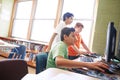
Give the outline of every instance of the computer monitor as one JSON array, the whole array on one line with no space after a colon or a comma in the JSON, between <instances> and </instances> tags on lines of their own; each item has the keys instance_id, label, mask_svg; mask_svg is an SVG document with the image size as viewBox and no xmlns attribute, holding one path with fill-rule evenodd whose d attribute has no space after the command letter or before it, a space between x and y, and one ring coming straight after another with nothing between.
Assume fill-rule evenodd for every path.
<instances>
[{"instance_id":1,"label":"computer monitor","mask_svg":"<svg viewBox=\"0 0 120 80\"><path fill-rule=\"evenodd\" d=\"M115 59L116 59L120 61L120 30L119 32L118 35L119 33L118 38L117 49L116 48Z\"/></svg>"},{"instance_id":2,"label":"computer monitor","mask_svg":"<svg viewBox=\"0 0 120 80\"><path fill-rule=\"evenodd\" d=\"M116 32L117 32L114 26L114 22L109 22L107 32L106 44L105 53L105 61L108 62L109 62L113 59L114 59L115 52L116 40Z\"/></svg>"}]
</instances>

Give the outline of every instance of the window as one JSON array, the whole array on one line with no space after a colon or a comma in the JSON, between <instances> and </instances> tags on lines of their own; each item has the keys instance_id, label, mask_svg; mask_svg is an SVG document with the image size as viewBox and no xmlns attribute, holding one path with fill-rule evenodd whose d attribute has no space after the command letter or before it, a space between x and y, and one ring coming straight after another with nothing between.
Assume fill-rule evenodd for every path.
<instances>
[{"instance_id":1,"label":"window","mask_svg":"<svg viewBox=\"0 0 120 80\"><path fill-rule=\"evenodd\" d=\"M90 37L91 33L92 25L94 20L93 17L93 13L94 9L95 5L94 7L95 0L64 0L64 1L63 7L62 16L66 11L71 12L74 14L74 18L73 22L71 26L74 26L76 22L81 22L84 26L84 27L81 33L82 36L84 41L85 41L86 45L89 46Z\"/></svg>"},{"instance_id":2,"label":"window","mask_svg":"<svg viewBox=\"0 0 120 80\"><path fill-rule=\"evenodd\" d=\"M40 41L47 42L49 41L51 36L53 32L53 30L57 21L56 20L60 21L59 20L58 17L61 16L66 12L70 12L74 14L74 22L70 25L73 26L74 26L76 22L80 22L83 23L84 27L85 27L82 32L83 38L85 42L88 46L89 44L89 43L92 27L94 19L93 20L93 16L95 1L96 0L25 0L21 2L17 2L17 5L15 9L16 11L15 15L14 15L15 17L13 21L12 35L10 36L15 37L27 39ZM35 5L35 10L33 10L33 5ZM29 34L29 38L27 38L28 36ZM37 2L35 3L34 1L35 1ZM30 34L27 33L31 32L30 33ZM62 5L57 5L60 4ZM54 1L54 5L53 3ZM31 22L31 26L30 24Z\"/></svg>"},{"instance_id":3,"label":"window","mask_svg":"<svg viewBox=\"0 0 120 80\"><path fill-rule=\"evenodd\" d=\"M13 26L12 37L15 37L22 38L26 39L28 30L30 17L31 15L32 5L32 1L24 1L26 2L21 2L17 3L17 10L16 8L17 12L16 10L16 15L14 19Z\"/></svg>"},{"instance_id":4,"label":"window","mask_svg":"<svg viewBox=\"0 0 120 80\"><path fill-rule=\"evenodd\" d=\"M37 6L35 14L35 19L33 21L33 25L32 29L31 38L33 40L37 40L46 42L50 42L49 41L52 35L54 28L54 22L56 18L56 14L57 10L58 0L38 0ZM53 3L54 1L54 5Z\"/></svg>"}]
</instances>

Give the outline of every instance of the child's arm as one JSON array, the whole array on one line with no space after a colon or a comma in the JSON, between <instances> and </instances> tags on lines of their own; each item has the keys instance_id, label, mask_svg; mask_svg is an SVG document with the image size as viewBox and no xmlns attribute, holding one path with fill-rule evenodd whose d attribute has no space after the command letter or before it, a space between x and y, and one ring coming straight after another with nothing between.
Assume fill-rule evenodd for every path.
<instances>
[{"instance_id":1,"label":"child's arm","mask_svg":"<svg viewBox=\"0 0 120 80\"><path fill-rule=\"evenodd\" d=\"M65 58L61 56L57 56L55 59L55 64L56 62L57 67L64 68L79 68L86 67L90 69L94 69L104 72L104 69L108 69L108 67L105 63L99 62L80 62L66 59Z\"/></svg>"}]
</instances>

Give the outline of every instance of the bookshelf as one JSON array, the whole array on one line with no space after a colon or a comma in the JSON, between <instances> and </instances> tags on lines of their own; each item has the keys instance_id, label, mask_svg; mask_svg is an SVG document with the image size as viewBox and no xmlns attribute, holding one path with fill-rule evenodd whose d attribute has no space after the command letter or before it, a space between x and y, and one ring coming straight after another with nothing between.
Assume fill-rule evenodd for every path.
<instances>
[{"instance_id":1,"label":"bookshelf","mask_svg":"<svg viewBox=\"0 0 120 80\"><path fill-rule=\"evenodd\" d=\"M35 41L33 41L22 39L15 38L5 37L0 37L0 39L11 44L22 44L26 46L26 52L25 61L27 61L27 64L30 66L35 68L36 66L35 61L36 63L35 58L36 54L40 53L39 54L42 52L46 52L45 51L47 47L47 43ZM0 56L6 57L7 58L9 54L11 49L7 48L2 49L4 48L0 48Z\"/></svg>"}]
</instances>

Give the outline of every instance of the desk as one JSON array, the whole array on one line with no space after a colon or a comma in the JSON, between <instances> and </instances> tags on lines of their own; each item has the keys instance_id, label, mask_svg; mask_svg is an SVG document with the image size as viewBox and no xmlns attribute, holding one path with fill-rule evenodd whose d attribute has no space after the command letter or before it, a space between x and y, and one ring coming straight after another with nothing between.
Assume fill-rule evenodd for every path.
<instances>
[{"instance_id":1,"label":"desk","mask_svg":"<svg viewBox=\"0 0 120 80\"><path fill-rule=\"evenodd\" d=\"M107 73L108 72L103 73L95 70L91 70L86 68L82 68L86 70L83 70L81 69L81 71L84 71L82 72L86 74L86 72L88 76L89 75L95 76L102 79L103 80L104 79L105 80L120 80L120 69L117 69L116 67L116 69L112 67L108 68L112 71L114 71L113 74ZM97 60L97 58L92 58L96 60L92 60L95 62L96 61L100 61L106 63L105 60L101 58L99 60L99 56ZM112 63L112 61L108 63L107 61L107 63L110 67L112 65L115 64L114 60ZM80 61L80 57L74 60L75 61ZM80 70L80 69L76 69L75 72L79 72ZM88 74L89 72L90 74ZM84 57L83 56L83 58L84 58ZM86 57L85 56L85 58L86 58ZM118 63L116 63L116 64L117 64ZM117 65L116 66L117 68ZM91 73L92 73L93 74L91 74ZM113 79L113 78L114 78L115 79Z\"/></svg>"},{"instance_id":2,"label":"desk","mask_svg":"<svg viewBox=\"0 0 120 80\"><path fill-rule=\"evenodd\" d=\"M47 69L44 71L38 74L28 74L21 79L22 80L100 80L96 78L95 78L80 74L72 72L69 71L56 68L51 68Z\"/></svg>"}]
</instances>

